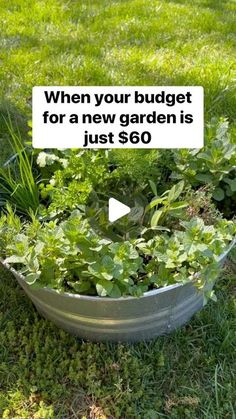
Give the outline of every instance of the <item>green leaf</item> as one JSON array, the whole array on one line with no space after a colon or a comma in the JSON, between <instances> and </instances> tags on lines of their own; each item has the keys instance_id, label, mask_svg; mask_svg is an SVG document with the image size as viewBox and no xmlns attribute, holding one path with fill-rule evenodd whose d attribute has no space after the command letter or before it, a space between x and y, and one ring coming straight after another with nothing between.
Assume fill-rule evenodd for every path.
<instances>
[{"instance_id":1,"label":"green leaf","mask_svg":"<svg viewBox=\"0 0 236 419\"><path fill-rule=\"evenodd\" d=\"M214 290L210 291L206 291L204 294L204 296L206 300L206 302L210 299L215 302L217 302L217 297L214 291Z\"/></svg>"},{"instance_id":2,"label":"green leaf","mask_svg":"<svg viewBox=\"0 0 236 419\"><path fill-rule=\"evenodd\" d=\"M41 272L37 272L39 273L30 273L25 276L25 280L29 285L33 285L37 280L38 279L39 279Z\"/></svg>"},{"instance_id":3,"label":"green leaf","mask_svg":"<svg viewBox=\"0 0 236 419\"><path fill-rule=\"evenodd\" d=\"M114 275L111 273L104 271L102 273L101 271L101 276L107 280L107 281L111 281L112 280Z\"/></svg>"},{"instance_id":4,"label":"green leaf","mask_svg":"<svg viewBox=\"0 0 236 419\"><path fill-rule=\"evenodd\" d=\"M109 291L109 297L114 298L120 298L122 295L120 288L119 289L118 285L114 284L112 289L110 293Z\"/></svg>"},{"instance_id":5,"label":"green leaf","mask_svg":"<svg viewBox=\"0 0 236 419\"><path fill-rule=\"evenodd\" d=\"M155 183L151 180L149 180L149 183L152 191L155 196L159 195L157 193L157 188Z\"/></svg>"},{"instance_id":6,"label":"green leaf","mask_svg":"<svg viewBox=\"0 0 236 419\"><path fill-rule=\"evenodd\" d=\"M88 281L81 281L71 282L71 281L67 283L74 289L76 293L84 293L89 291L91 287L91 283Z\"/></svg>"},{"instance_id":7,"label":"green leaf","mask_svg":"<svg viewBox=\"0 0 236 419\"><path fill-rule=\"evenodd\" d=\"M162 216L163 212L162 210L157 210L153 215L151 221L151 227L153 227L157 225L159 221L161 216Z\"/></svg>"},{"instance_id":8,"label":"green leaf","mask_svg":"<svg viewBox=\"0 0 236 419\"><path fill-rule=\"evenodd\" d=\"M41 242L37 242L34 249L35 251L35 255L40 255L42 252L45 246L45 243Z\"/></svg>"},{"instance_id":9,"label":"green leaf","mask_svg":"<svg viewBox=\"0 0 236 419\"><path fill-rule=\"evenodd\" d=\"M212 160L212 156L210 152L211 151L206 151L208 152L203 152L198 154L198 158L211 162Z\"/></svg>"},{"instance_id":10,"label":"green leaf","mask_svg":"<svg viewBox=\"0 0 236 419\"><path fill-rule=\"evenodd\" d=\"M141 236L145 234L146 232L153 231L165 231L170 232L170 229L166 227L160 226L155 226L148 228L146 227L142 230L140 234L141 234Z\"/></svg>"},{"instance_id":11,"label":"green leaf","mask_svg":"<svg viewBox=\"0 0 236 419\"><path fill-rule=\"evenodd\" d=\"M25 261L25 257L23 256L18 256L14 255L9 257L5 260L5 262L10 264L13 263L13 264L16 263L24 263Z\"/></svg>"},{"instance_id":12,"label":"green leaf","mask_svg":"<svg viewBox=\"0 0 236 419\"><path fill-rule=\"evenodd\" d=\"M195 177L195 179L205 183L211 183L213 180L213 176L210 174L200 174L202 173L198 174Z\"/></svg>"},{"instance_id":13,"label":"green leaf","mask_svg":"<svg viewBox=\"0 0 236 419\"><path fill-rule=\"evenodd\" d=\"M114 265L113 259L109 256L107 255L103 257L102 260L102 265L107 269L112 270Z\"/></svg>"},{"instance_id":14,"label":"green leaf","mask_svg":"<svg viewBox=\"0 0 236 419\"><path fill-rule=\"evenodd\" d=\"M145 212L146 212L153 208L161 203L162 203L167 199L164 197L160 198L157 198L151 201L146 208Z\"/></svg>"},{"instance_id":15,"label":"green leaf","mask_svg":"<svg viewBox=\"0 0 236 419\"><path fill-rule=\"evenodd\" d=\"M183 190L184 186L184 181L182 181L172 187L169 192L168 195L168 199L170 202L174 201L179 197Z\"/></svg>"},{"instance_id":16,"label":"green leaf","mask_svg":"<svg viewBox=\"0 0 236 419\"><path fill-rule=\"evenodd\" d=\"M214 199L218 201L222 201L223 200L225 195L223 189L219 187L215 189L212 196L213 196Z\"/></svg>"},{"instance_id":17,"label":"green leaf","mask_svg":"<svg viewBox=\"0 0 236 419\"><path fill-rule=\"evenodd\" d=\"M165 366L165 357L163 353L162 352L159 356L158 363L157 365L161 367L164 366Z\"/></svg>"},{"instance_id":18,"label":"green leaf","mask_svg":"<svg viewBox=\"0 0 236 419\"><path fill-rule=\"evenodd\" d=\"M103 297L109 295L111 292L113 288L113 284L111 282L104 279L100 279L96 285L96 287L98 294L98 295Z\"/></svg>"},{"instance_id":19,"label":"green leaf","mask_svg":"<svg viewBox=\"0 0 236 419\"><path fill-rule=\"evenodd\" d=\"M181 201L180 202L176 202L171 204L169 208L169 212L170 211L181 209L187 207L189 204L187 202Z\"/></svg>"},{"instance_id":20,"label":"green leaf","mask_svg":"<svg viewBox=\"0 0 236 419\"><path fill-rule=\"evenodd\" d=\"M224 178L224 181L229 185L232 192L236 192L236 178L234 179Z\"/></svg>"},{"instance_id":21,"label":"green leaf","mask_svg":"<svg viewBox=\"0 0 236 419\"><path fill-rule=\"evenodd\" d=\"M168 261L168 256L165 254L160 253L162 252L157 251L156 250L155 255L158 261L167 263Z\"/></svg>"}]
</instances>

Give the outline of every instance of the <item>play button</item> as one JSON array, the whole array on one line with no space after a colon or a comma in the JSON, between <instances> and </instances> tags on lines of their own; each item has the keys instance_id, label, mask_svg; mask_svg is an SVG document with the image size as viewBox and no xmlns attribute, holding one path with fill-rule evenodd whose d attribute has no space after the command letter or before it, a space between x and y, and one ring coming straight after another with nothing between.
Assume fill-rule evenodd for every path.
<instances>
[{"instance_id":1,"label":"play button","mask_svg":"<svg viewBox=\"0 0 236 419\"><path fill-rule=\"evenodd\" d=\"M129 213L131 209L128 206L113 198L110 198L109 201L109 221L112 222L113 222L128 214Z\"/></svg>"}]
</instances>

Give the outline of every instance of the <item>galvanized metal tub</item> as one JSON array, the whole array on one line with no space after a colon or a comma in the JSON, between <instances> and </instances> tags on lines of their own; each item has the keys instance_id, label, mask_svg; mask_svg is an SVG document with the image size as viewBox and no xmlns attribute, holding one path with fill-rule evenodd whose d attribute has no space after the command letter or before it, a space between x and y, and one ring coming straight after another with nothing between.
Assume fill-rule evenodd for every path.
<instances>
[{"instance_id":1,"label":"galvanized metal tub","mask_svg":"<svg viewBox=\"0 0 236 419\"><path fill-rule=\"evenodd\" d=\"M187 322L193 315L203 307L203 293L199 292L192 282L184 285L178 284L168 286L145 293L142 297L138 298L133 297L121 298L94 297L75 294L61 293L51 289L45 288L34 290L26 283L23 276L3 262L4 266L13 273L18 282L32 301L39 312L46 318L52 321L57 325L67 331L78 336L84 340L99 341L130 342L150 339L160 335L168 333ZM219 265L223 262L234 243L233 243L227 252L219 258ZM212 288L214 284L209 284L208 289Z\"/></svg>"}]
</instances>

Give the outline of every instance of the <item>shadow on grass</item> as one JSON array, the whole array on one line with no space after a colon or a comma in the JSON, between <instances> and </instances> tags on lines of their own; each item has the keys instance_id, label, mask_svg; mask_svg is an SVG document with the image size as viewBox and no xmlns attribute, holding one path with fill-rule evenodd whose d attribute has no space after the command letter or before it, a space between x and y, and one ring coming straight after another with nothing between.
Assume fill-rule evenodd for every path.
<instances>
[{"instance_id":1,"label":"shadow on grass","mask_svg":"<svg viewBox=\"0 0 236 419\"><path fill-rule=\"evenodd\" d=\"M221 281L218 287L218 303L210 303L187 325L169 336L163 336L149 342L130 345L81 342L56 327L52 323L41 318L9 273L0 268L0 380L1 386L0 413L8 408L13 418L21 405L20 415L37 413L43 402L46 413L43 417L52 418L51 411L59 418L79 418L83 416L96 418L105 417L109 418L160 417L189 417L186 412L194 417L230 417L235 396L234 380L235 366L234 350L236 345L235 328L234 286L231 272L227 280Z\"/></svg>"}]
</instances>

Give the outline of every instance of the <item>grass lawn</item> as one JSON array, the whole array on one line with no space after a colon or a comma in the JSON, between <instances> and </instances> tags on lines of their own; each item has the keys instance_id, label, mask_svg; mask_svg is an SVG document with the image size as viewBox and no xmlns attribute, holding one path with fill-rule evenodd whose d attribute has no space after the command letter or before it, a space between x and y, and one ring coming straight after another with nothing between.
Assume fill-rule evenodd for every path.
<instances>
[{"instance_id":1,"label":"grass lawn","mask_svg":"<svg viewBox=\"0 0 236 419\"><path fill-rule=\"evenodd\" d=\"M36 85L203 85L205 89L206 112L207 116L224 115L233 120L236 102L234 94L233 83L235 75L235 25L236 8L234 0L166 0L162 1L152 0L83 0L79 2L72 0L65 1L61 0L0 0L1 50L0 87L2 99L21 114L31 116L31 88Z\"/></svg>"},{"instance_id":2,"label":"grass lawn","mask_svg":"<svg viewBox=\"0 0 236 419\"><path fill-rule=\"evenodd\" d=\"M225 116L230 120L232 133L236 133L235 115L236 99L235 75L236 69L234 57L236 53L236 6L234 0L129 0L83 0L79 2L74 0L0 0L1 49L0 54L0 114L6 116L8 111L20 127L27 119L31 119L31 97L32 87L36 85L203 85L205 90L205 113L207 121L213 117ZM4 150L6 146L6 135L1 115L0 120L0 147Z\"/></svg>"},{"instance_id":3,"label":"grass lawn","mask_svg":"<svg viewBox=\"0 0 236 419\"><path fill-rule=\"evenodd\" d=\"M235 356L236 336L235 273L226 273L227 280L221 280L217 303L211 303L185 327L166 337L161 337L151 342L132 345L97 344L80 342L41 318L36 312L24 293L6 271L1 270L0 296L0 413L2 418L83 418L103 419L108 418L139 418L143 419L168 418L235 418L236 382L236 361Z\"/></svg>"},{"instance_id":4,"label":"grass lawn","mask_svg":"<svg viewBox=\"0 0 236 419\"><path fill-rule=\"evenodd\" d=\"M0 268L0 418L89 418L93 419L116 418L154 419L159 418L208 418L216 419L236 417L236 361L235 357L236 335L235 272L228 269L218 287L218 303L211 303L185 327L169 336L159 338L151 342L132 345L117 345L82 343L42 319L8 273ZM0 0L1 47L0 52L0 164L9 154L4 119L9 113L22 132L26 132L26 121L31 118L31 88L35 85L202 85L205 89L205 109L206 119L223 116L229 118L232 136L236 133L235 115L236 100L235 77L235 58L236 5L234 0L129 0L80 0Z\"/></svg>"}]
</instances>

